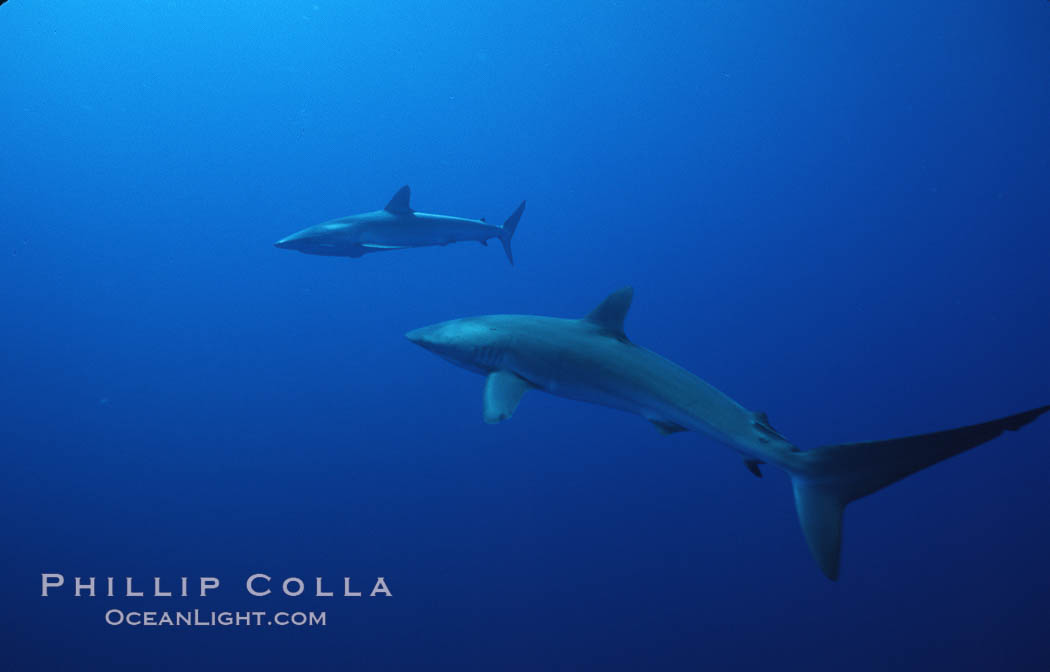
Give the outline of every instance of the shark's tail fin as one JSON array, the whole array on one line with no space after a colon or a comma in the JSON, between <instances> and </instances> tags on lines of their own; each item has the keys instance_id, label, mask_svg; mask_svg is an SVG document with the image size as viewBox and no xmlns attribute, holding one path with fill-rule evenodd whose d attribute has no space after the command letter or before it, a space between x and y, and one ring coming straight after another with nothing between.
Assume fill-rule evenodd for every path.
<instances>
[{"instance_id":1,"label":"shark's tail fin","mask_svg":"<svg viewBox=\"0 0 1050 672\"><path fill-rule=\"evenodd\" d=\"M510 262L513 266L514 262L511 245L511 240L525 208L526 203L523 200L516 210L507 218L502 227L499 237Z\"/></svg>"},{"instance_id":2,"label":"shark's tail fin","mask_svg":"<svg viewBox=\"0 0 1050 672\"><path fill-rule=\"evenodd\" d=\"M828 446L787 455L784 465L791 474L798 517L811 552L825 575L833 581L838 577L843 509L848 503L872 493L913 473L991 440L1008 430L1018 430L1049 410L1050 405L987 422L950 430L890 440Z\"/></svg>"}]
</instances>

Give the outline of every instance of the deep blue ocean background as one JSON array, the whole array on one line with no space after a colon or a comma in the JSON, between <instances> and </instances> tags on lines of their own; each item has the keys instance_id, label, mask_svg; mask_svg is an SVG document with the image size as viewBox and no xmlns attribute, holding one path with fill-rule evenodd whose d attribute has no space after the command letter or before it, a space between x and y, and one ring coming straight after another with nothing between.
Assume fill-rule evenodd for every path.
<instances>
[{"instance_id":1,"label":"deep blue ocean background","mask_svg":"<svg viewBox=\"0 0 1050 672\"><path fill-rule=\"evenodd\" d=\"M759 411L800 447L899 436L978 422L1050 403L1050 2L574 2L79 2L14 0L0 7L0 521L0 646L5 670L158 669L804 669L809 670L1050 669L1050 421L1044 419L850 506L846 518L841 580L826 581L804 546L786 477L772 467L755 480L732 451L694 433L662 437L638 416L529 393L511 421L492 427L481 422L482 381L405 341L405 330L455 317L504 311L578 317L623 284L637 289L626 333ZM501 221L525 198L512 268L497 245L462 244L340 260L274 249L276 239L327 219L380 207L405 183L417 209ZM103 623L106 609L326 610L325 628L126 628ZM41 572L79 576L218 576L224 585L205 599L39 597ZM384 575L393 598L248 598L242 584L251 572L370 583Z\"/></svg>"}]
</instances>

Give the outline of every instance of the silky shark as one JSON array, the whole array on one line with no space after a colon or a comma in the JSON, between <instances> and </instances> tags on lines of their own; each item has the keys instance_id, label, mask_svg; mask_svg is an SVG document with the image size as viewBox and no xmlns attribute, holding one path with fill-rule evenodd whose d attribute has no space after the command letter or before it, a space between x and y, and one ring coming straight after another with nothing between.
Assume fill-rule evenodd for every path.
<instances>
[{"instance_id":1,"label":"silky shark","mask_svg":"<svg viewBox=\"0 0 1050 672\"><path fill-rule=\"evenodd\" d=\"M392 197L387 205L381 210L354 215L312 226L277 241L274 245L279 248L295 250L309 254L328 256L359 257L368 253L418 247L440 245L463 241L477 241L486 246L490 238L499 238L511 264L514 264L511 246L511 240L525 207L524 200L501 227L487 223L484 219L472 219L417 212L410 207L410 187L405 185Z\"/></svg>"},{"instance_id":2,"label":"silky shark","mask_svg":"<svg viewBox=\"0 0 1050 672\"><path fill-rule=\"evenodd\" d=\"M487 376L483 396L484 421L495 424L512 416L523 394L531 389L632 412L650 421L663 435L681 431L700 431L738 451L750 472L761 478L760 464L769 463L786 470L792 482L797 513L808 547L825 575L835 581L839 573L842 521L844 506L931 465L993 439L1007 430L1018 430L1050 409L1049 405L976 425L903 438L828 446L802 451L774 429L764 413L750 411L695 375L664 358L629 341L622 326L634 295L630 286L613 293L581 320L524 315L491 315L453 320L409 331L407 339L461 367Z\"/></svg>"}]
</instances>

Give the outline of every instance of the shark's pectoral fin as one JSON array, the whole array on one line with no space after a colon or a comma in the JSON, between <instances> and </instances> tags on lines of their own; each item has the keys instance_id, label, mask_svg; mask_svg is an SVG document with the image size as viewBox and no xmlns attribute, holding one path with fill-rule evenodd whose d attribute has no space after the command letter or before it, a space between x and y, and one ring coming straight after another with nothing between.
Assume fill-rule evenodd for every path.
<instances>
[{"instance_id":1,"label":"shark's pectoral fin","mask_svg":"<svg viewBox=\"0 0 1050 672\"><path fill-rule=\"evenodd\" d=\"M510 371L501 370L490 373L486 381L483 398L485 422L492 424L497 423L512 416L522 396L532 386L528 382Z\"/></svg>"},{"instance_id":2,"label":"shark's pectoral fin","mask_svg":"<svg viewBox=\"0 0 1050 672\"><path fill-rule=\"evenodd\" d=\"M624 322L633 298L633 288L628 286L614 292L607 297L583 319L600 327L618 338L626 340L626 336L624 332Z\"/></svg>"},{"instance_id":3,"label":"shark's pectoral fin","mask_svg":"<svg viewBox=\"0 0 1050 672\"><path fill-rule=\"evenodd\" d=\"M414 212L410 206L410 187L407 185L397 191L385 207L384 210L392 213L403 214Z\"/></svg>"},{"instance_id":4,"label":"shark's pectoral fin","mask_svg":"<svg viewBox=\"0 0 1050 672\"><path fill-rule=\"evenodd\" d=\"M360 246L364 248L380 250L388 250L403 249L407 246L393 245L385 245L370 243L361 243Z\"/></svg>"},{"instance_id":5,"label":"shark's pectoral fin","mask_svg":"<svg viewBox=\"0 0 1050 672\"><path fill-rule=\"evenodd\" d=\"M745 459L744 461L745 465L750 472L755 476L759 478L764 477L758 465L765 463L761 461L753 459Z\"/></svg>"},{"instance_id":6,"label":"shark's pectoral fin","mask_svg":"<svg viewBox=\"0 0 1050 672\"><path fill-rule=\"evenodd\" d=\"M668 435L679 432L688 431L687 428L681 426L675 423L652 419L649 419L649 422L654 425L661 435Z\"/></svg>"}]
</instances>

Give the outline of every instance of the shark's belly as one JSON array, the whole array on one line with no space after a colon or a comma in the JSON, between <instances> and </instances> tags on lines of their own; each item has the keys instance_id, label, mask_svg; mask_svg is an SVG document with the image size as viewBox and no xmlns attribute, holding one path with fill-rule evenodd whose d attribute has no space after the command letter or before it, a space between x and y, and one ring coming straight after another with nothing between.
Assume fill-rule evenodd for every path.
<instances>
[{"instance_id":1,"label":"shark's belly","mask_svg":"<svg viewBox=\"0 0 1050 672\"><path fill-rule=\"evenodd\" d=\"M543 381L541 387L544 391L557 396L578 401L600 405L643 415L648 405L640 402L638 398L628 395L621 394L615 387L598 387L591 385L584 385L572 380L561 380L555 377Z\"/></svg>"},{"instance_id":2,"label":"shark's belly","mask_svg":"<svg viewBox=\"0 0 1050 672\"><path fill-rule=\"evenodd\" d=\"M558 396L619 409L639 415L649 420L703 433L720 442L737 448L747 443L752 433L752 414L723 393L691 373L654 353L629 344L614 343L596 347L593 342L581 349L567 349L543 360L530 362L524 367L523 376L542 390Z\"/></svg>"}]
</instances>

